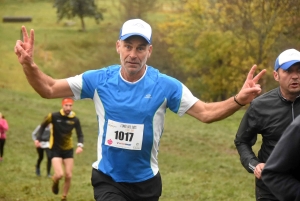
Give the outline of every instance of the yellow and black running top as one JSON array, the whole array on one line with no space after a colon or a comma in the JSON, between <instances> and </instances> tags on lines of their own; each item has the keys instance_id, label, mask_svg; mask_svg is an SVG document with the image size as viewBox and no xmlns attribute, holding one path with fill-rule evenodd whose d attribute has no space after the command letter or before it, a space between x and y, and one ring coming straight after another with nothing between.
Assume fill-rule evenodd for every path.
<instances>
[{"instance_id":1,"label":"yellow and black running top","mask_svg":"<svg viewBox=\"0 0 300 201\"><path fill-rule=\"evenodd\" d=\"M83 145L83 139L84 139L79 119L75 116L75 112L71 111L69 115L66 115L63 110L62 108L59 112L49 113L41 124L41 126L37 134L37 139L40 140L40 137L44 130L50 122L53 125L52 130L53 128L52 133L50 137L49 144L50 142L49 148L55 150L69 150L73 148L72 133L73 129L77 130L76 131L78 143L82 143Z\"/></svg>"}]
</instances>

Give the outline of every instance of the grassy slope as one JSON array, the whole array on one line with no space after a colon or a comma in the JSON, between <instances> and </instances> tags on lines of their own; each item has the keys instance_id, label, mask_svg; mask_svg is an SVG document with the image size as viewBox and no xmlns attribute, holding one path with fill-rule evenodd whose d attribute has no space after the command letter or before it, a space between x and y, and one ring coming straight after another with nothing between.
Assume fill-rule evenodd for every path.
<instances>
[{"instance_id":1,"label":"grassy slope","mask_svg":"<svg viewBox=\"0 0 300 201\"><path fill-rule=\"evenodd\" d=\"M254 199L254 178L244 170L240 164L238 155L233 145L234 136L243 113L240 111L226 120L207 125L199 122L187 116L179 118L175 114L168 112L160 148L159 160L163 183L163 190L162 201L226 200L246 201ZM47 113L58 110L60 105L60 100L48 100L40 98L30 87L13 52L14 43L20 36L21 23L0 23L1 58L0 63L0 111L5 114L10 126L5 152L5 161L0 164L0 201L23 201L58 200L59 196L53 195L50 191L50 180L45 177L37 178L34 174L34 166L37 155L31 139L31 132ZM24 24L29 28L34 28L36 32L36 61L45 72L56 77L64 77L79 73L86 69L104 66L118 61L113 47L118 34L120 23L115 17L114 9L109 9L107 20L97 26L91 18L86 20L88 32L84 33L77 32L79 25L67 28L55 23L55 11L50 3L41 2L35 3L16 4L12 1L4 1L0 7L1 16L13 15L33 17L33 22ZM94 107L90 101L80 101L75 103L74 109L80 118L85 136L85 148L83 154L75 157L74 177L69 196L69 200L84 201L93 200L90 178L91 163L96 160L96 124ZM44 173L46 168L45 161L43 161Z\"/></svg>"},{"instance_id":2,"label":"grassy slope","mask_svg":"<svg viewBox=\"0 0 300 201\"><path fill-rule=\"evenodd\" d=\"M244 111L239 111L228 119L208 125L201 123L187 115L180 117L168 111L160 149L159 161L163 182L163 190L162 201L203 200L254 200L253 177L244 170L240 164L238 155L233 145L234 134ZM0 200L28 200L32 201L49 200L56 200L60 197L53 195L50 190L50 180L46 177L46 162L42 162L42 178L37 178L34 173L34 166L37 155L31 139L31 133L37 124L47 112L57 110L61 100L44 100L34 94L16 93L4 89L1 93L1 110L5 112L10 127L5 152L5 161L0 163L1 183ZM91 164L96 158L96 133L97 129L93 105L91 101L77 101L73 108L80 118L85 136L85 148L82 155L75 156L74 175L69 197L70 200L92 200L92 188L90 184L90 176Z\"/></svg>"}]
</instances>

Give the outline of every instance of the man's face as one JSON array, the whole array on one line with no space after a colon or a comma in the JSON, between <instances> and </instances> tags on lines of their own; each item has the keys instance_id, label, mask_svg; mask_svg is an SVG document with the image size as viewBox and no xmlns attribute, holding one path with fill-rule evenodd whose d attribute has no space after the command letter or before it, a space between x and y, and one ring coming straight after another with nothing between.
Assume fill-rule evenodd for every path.
<instances>
[{"instance_id":1,"label":"man's face","mask_svg":"<svg viewBox=\"0 0 300 201\"><path fill-rule=\"evenodd\" d=\"M116 46L117 51L120 55L120 59L122 68L121 70L123 77L125 73L125 80L128 75L128 77L132 76L137 77L142 76L145 70L145 67L147 60L150 56L152 52L152 45L149 45L145 39L139 36L132 36L127 39L123 41L120 41L122 40L117 41Z\"/></svg>"},{"instance_id":2,"label":"man's face","mask_svg":"<svg viewBox=\"0 0 300 201\"><path fill-rule=\"evenodd\" d=\"M68 115L69 115L72 110L72 108L73 104L69 103L67 103L63 105L62 108L65 114Z\"/></svg>"},{"instance_id":3,"label":"man's face","mask_svg":"<svg viewBox=\"0 0 300 201\"><path fill-rule=\"evenodd\" d=\"M280 87L282 95L286 98L290 100L292 100L300 94L300 63L297 63L293 65L288 69L286 70L279 68L277 72L275 70L274 73L274 79L279 82Z\"/></svg>"}]
</instances>

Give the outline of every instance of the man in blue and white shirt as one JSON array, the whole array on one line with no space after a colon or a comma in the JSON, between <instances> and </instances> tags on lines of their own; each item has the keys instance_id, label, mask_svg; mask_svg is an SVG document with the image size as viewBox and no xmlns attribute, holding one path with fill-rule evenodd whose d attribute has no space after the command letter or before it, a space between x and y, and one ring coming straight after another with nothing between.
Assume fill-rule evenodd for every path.
<instances>
[{"instance_id":1,"label":"man in blue and white shirt","mask_svg":"<svg viewBox=\"0 0 300 201\"><path fill-rule=\"evenodd\" d=\"M221 102L211 103L206 103L195 97L186 86L176 79L161 73L156 69L146 64L147 60L151 55L153 48L151 44L152 30L149 24L139 19L125 21L121 29L119 39L116 43L116 49L120 57L121 65L114 65L97 70L91 70L76 76L65 79L54 79L41 72L33 60L34 31L31 30L29 39L26 28L22 27L24 42L18 40L15 47L15 52L23 68L29 82L36 91L44 98L56 98L68 96L72 96L75 100L89 98L93 100L95 105L99 129L98 134L98 160L93 163L92 184L94 188L94 196L96 201L105 200L122 201L131 200L158 201L161 194L162 187L157 158L159 147L159 143L163 130L165 114L167 108L181 116L186 113L196 118L202 122L209 123L223 119L231 115L244 105L249 103L262 91L257 82L265 73L265 69L253 78L256 66L252 67L244 84L238 95Z\"/></svg>"}]
</instances>

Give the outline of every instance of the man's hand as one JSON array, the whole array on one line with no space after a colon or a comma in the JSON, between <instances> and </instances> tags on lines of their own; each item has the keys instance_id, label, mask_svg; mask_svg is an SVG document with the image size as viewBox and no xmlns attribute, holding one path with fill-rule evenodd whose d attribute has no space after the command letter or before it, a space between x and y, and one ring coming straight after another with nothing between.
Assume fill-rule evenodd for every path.
<instances>
[{"instance_id":1,"label":"man's hand","mask_svg":"<svg viewBox=\"0 0 300 201\"><path fill-rule=\"evenodd\" d=\"M243 105L245 105L249 103L256 97L261 93L261 88L259 84L257 84L260 79L266 72L266 70L264 69L254 77L254 74L257 66L255 65L253 65L249 72L246 80L245 81L243 86L240 91L237 95L236 98L239 103Z\"/></svg>"},{"instance_id":2,"label":"man's hand","mask_svg":"<svg viewBox=\"0 0 300 201\"><path fill-rule=\"evenodd\" d=\"M78 154L82 152L83 150L83 148L81 147L77 147L76 152L76 154Z\"/></svg>"},{"instance_id":3,"label":"man's hand","mask_svg":"<svg viewBox=\"0 0 300 201\"><path fill-rule=\"evenodd\" d=\"M260 163L255 167L254 174L258 179L261 179L261 173L265 165L265 163Z\"/></svg>"},{"instance_id":4,"label":"man's hand","mask_svg":"<svg viewBox=\"0 0 300 201\"><path fill-rule=\"evenodd\" d=\"M30 37L28 37L28 34L26 29L25 26L22 26L23 41L19 40L17 40L14 50L16 55L17 55L19 62L23 65L28 66L32 66L34 63L33 59L34 43L34 31L32 28L30 32Z\"/></svg>"}]
</instances>

